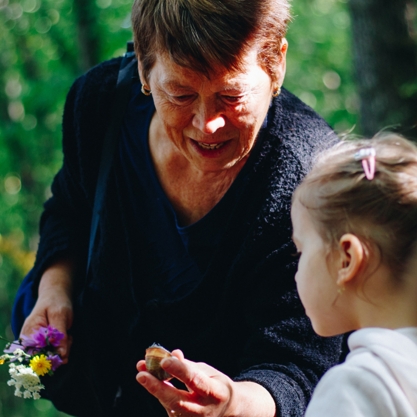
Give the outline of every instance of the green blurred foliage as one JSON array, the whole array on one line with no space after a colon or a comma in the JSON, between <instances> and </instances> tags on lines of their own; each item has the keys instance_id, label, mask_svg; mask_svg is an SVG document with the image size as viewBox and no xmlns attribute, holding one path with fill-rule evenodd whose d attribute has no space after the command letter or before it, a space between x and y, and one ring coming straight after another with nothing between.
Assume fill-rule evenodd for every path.
<instances>
[{"instance_id":1,"label":"green blurred foliage","mask_svg":"<svg viewBox=\"0 0 417 417\"><path fill-rule=\"evenodd\" d=\"M83 72L77 30L77 17L73 10L73 0L0 0L0 271L0 335L12 340L13 336L9 324L13 298L20 282L33 263L38 240L38 225L43 203L49 195L52 178L62 164L60 123L66 94L74 79ZM352 77L350 19L345 0L292 0L294 21L290 25L288 35L289 45L285 86L317 111L338 131L346 131L356 124L358 102ZM131 0L90 0L94 15L94 31L100 35L99 55L102 60L123 54L127 40L131 40L130 21ZM0 369L0 417L56 417L65 415L55 411L48 401L25 400L13 396L13 389L7 387L8 373L5 367Z\"/></svg>"},{"instance_id":2,"label":"green blurred foliage","mask_svg":"<svg viewBox=\"0 0 417 417\"><path fill-rule=\"evenodd\" d=\"M356 93L353 78L353 67L351 45L351 23L346 0L293 0L293 21L290 25L288 33L289 46L287 58L287 73L284 86L317 111L336 131L341 133L353 129L356 125L359 109L359 100Z\"/></svg>"}]
</instances>

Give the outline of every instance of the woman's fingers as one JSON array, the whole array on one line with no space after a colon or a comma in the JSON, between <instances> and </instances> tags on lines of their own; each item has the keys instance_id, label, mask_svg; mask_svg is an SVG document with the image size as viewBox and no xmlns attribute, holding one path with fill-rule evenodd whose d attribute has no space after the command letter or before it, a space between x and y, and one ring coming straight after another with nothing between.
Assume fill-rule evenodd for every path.
<instances>
[{"instance_id":1,"label":"woman's fingers","mask_svg":"<svg viewBox=\"0 0 417 417\"><path fill-rule=\"evenodd\" d=\"M191 395L188 391L176 389L171 383L165 381L161 381L156 378L146 371L146 364L144 360L140 360L137 364L137 368L139 372L137 376L137 381L151 394L156 397L167 411L170 416L180 414L184 417L194 415L198 415L191 411L189 406L190 404ZM179 358L183 358L182 351L173 351L173 356L172 360L176 362L180 362ZM175 370L175 366L171 368Z\"/></svg>"},{"instance_id":2,"label":"woman's fingers","mask_svg":"<svg viewBox=\"0 0 417 417\"><path fill-rule=\"evenodd\" d=\"M275 403L269 392L260 385L253 382L234 382L226 375L204 363L196 363L185 359L181 351L176 350L172 352L172 357L163 359L161 363L162 368L168 372L175 378L182 381L187 387L189 391L176 388L168 382L161 382L146 371L146 365L144 360L139 361L137 365L138 372L137 379L139 383L158 399L170 417L217 417L241 415L262 416L271 416L276 415L276 408Z\"/></svg>"},{"instance_id":3,"label":"woman's fingers","mask_svg":"<svg viewBox=\"0 0 417 417\"><path fill-rule=\"evenodd\" d=\"M229 380L226 376L212 367L204 363L197 363L184 359L181 360L175 357L164 359L161 364L163 368L174 377L180 380L187 386L190 391L203 398L210 398L210 401L223 401L225 396L228 397L228 391L225 387L225 383Z\"/></svg>"},{"instance_id":4,"label":"woman's fingers","mask_svg":"<svg viewBox=\"0 0 417 417\"><path fill-rule=\"evenodd\" d=\"M73 313L71 301L66 297L59 297L54 300L39 298L34 308L31 313L26 319L22 327L21 334L24 335L29 336L40 327L45 327L49 325L55 328L65 335L61 342L57 350L63 361L63 363L67 363L70 348L72 341L67 332L72 325Z\"/></svg>"},{"instance_id":5,"label":"woman's fingers","mask_svg":"<svg viewBox=\"0 0 417 417\"><path fill-rule=\"evenodd\" d=\"M46 310L48 324L55 328L65 335L61 341L59 346L57 350L62 359L64 363L67 363L70 348L72 340L68 335L68 329L70 329L72 325L73 317L73 313L72 306L68 304L61 304L53 308Z\"/></svg>"},{"instance_id":6,"label":"woman's fingers","mask_svg":"<svg viewBox=\"0 0 417 417\"><path fill-rule=\"evenodd\" d=\"M140 372L147 371L145 360L141 360L137 363L136 367L139 373Z\"/></svg>"},{"instance_id":7,"label":"woman's fingers","mask_svg":"<svg viewBox=\"0 0 417 417\"><path fill-rule=\"evenodd\" d=\"M175 349L177 350L174 350L170 353L178 359L180 360L184 360L184 356L183 352L179 349Z\"/></svg>"},{"instance_id":8,"label":"woman's fingers","mask_svg":"<svg viewBox=\"0 0 417 417\"><path fill-rule=\"evenodd\" d=\"M146 365L144 360L140 360L137 364L138 373L137 380L148 392L157 398L170 416L196 417L215 416L223 416L230 404L233 388L233 381L225 375L214 368L204 363L196 363L185 359L181 350L173 350L171 358L166 358L161 361L161 367L175 378L181 381L187 386L188 390L182 390L175 387L168 382L163 382L154 377L146 371Z\"/></svg>"},{"instance_id":9,"label":"woman's fingers","mask_svg":"<svg viewBox=\"0 0 417 417\"><path fill-rule=\"evenodd\" d=\"M167 410L176 409L183 403L187 400L188 393L177 389L173 385L166 381L161 381L156 378L147 372L140 371L136 378L139 383L151 394L156 397Z\"/></svg>"}]
</instances>

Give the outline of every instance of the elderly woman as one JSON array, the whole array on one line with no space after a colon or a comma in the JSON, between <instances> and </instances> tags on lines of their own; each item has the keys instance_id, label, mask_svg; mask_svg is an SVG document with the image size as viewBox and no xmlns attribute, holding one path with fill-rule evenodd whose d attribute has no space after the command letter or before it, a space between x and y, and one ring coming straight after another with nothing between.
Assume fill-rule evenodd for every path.
<instances>
[{"instance_id":1,"label":"elderly woman","mask_svg":"<svg viewBox=\"0 0 417 417\"><path fill-rule=\"evenodd\" d=\"M336 140L334 133L320 117L281 86L285 75L287 43L284 37L289 16L287 0L136 0L132 15L138 75L131 88L129 104L122 123L101 213L99 232L88 278L84 277L92 209L103 138L112 116L110 111L120 60L114 59L97 66L75 82L67 98L63 123L64 165L53 182L53 197L45 204L37 260L31 275L38 299L22 330L23 335L48 322L67 334L73 323L73 301L82 292L85 306L74 321L84 325L85 333L73 335L73 354L78 343L79 382L86 374L92 391L87 394L82 390L70 400L72 413L81 416L242 416L252 417L302 416L314 387L323 372L339 360L341 339L322 339L314 334L295 291L294 276L296 266L289 213L292 192L310 167L313 155ZM145 349L155 341L175 352L161 365L175 378L169 383L160 381L147 372L142 360ZM71 365L70 336L62 343L61 352Z\"/></svg>"}]
</instances>

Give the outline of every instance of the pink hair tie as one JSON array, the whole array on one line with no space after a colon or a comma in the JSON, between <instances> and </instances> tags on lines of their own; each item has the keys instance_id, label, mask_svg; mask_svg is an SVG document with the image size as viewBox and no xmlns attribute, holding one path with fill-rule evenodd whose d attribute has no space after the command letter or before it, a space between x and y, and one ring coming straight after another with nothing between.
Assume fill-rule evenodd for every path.
<instances>
[{"instance_id":1,"label":"pink hair tie","mask_svg":"<svg viewBox=\"0 0 417 417\"><path fill-rule=\"evenodd\" d=\"M372 180L374 178L375 172L375 158L376 152L374 148L372 147L366 147L368 148L363 148L356 152L354 156L355 160L361 160L363 168L365 175L368 180Z\"/></svg>"}]
</instances>

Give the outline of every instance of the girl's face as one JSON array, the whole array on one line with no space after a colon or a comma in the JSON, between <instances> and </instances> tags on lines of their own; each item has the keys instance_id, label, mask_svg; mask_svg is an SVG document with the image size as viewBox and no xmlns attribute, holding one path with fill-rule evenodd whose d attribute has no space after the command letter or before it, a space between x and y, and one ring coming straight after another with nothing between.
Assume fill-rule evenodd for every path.
<instances>
[{"instance_id":1,"label":"girl's face","mask_svg":"<svg viewBox=\"0 0 417 417\"><path fill-rule=\"evenodd\" d=\"M339 296L337 281L338 264L340 260L340 255L337 250L329 250L329 245L324 242L316 229L309 212L296 198L292 206L291 215L293 226L293 240L296 246L299 257L298 269L295 278L298 292L307 314L311 321L316 333L322 336L333 336L344 332L346 316L338 301Z\"/></svg>"}]
</instances>

